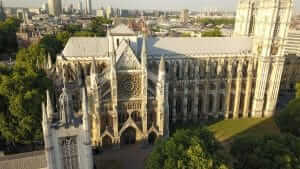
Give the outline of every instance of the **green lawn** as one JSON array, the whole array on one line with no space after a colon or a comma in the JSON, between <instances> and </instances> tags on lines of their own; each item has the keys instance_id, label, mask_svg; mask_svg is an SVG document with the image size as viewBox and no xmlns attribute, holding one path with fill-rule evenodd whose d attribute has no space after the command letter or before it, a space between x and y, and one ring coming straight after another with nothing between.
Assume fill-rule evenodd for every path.
<instances>
[{"instance_id":1,"label":"green lawn","mask_svg":"<svg viewBox=\"0 0 300 169\"><path fill-rule=\"evenodd\" d=\"M264 118L266 119L245 119L229 120L225 120L208 126L209 130L213 132L218 140L223 143L228 142L229 142L234 138L241 135L246 134L254 134L258 136L262 136L268 134L280 134L279 128L276 125L273 118L267 118L269 119Z\"/></svg>"}]
</instances>

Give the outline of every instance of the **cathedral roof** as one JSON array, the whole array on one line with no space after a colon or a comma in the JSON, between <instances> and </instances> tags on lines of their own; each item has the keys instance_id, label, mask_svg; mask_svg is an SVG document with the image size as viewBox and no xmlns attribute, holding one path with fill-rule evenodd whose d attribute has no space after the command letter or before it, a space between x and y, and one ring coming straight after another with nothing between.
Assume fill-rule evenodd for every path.
<instances>
[{"instance_id":1,"label":"cathedral roof","mask_svg":"<svg viewBox=\"0 0 300 169\"><path fill-rule=\"evenodd\" d=\"M164 55L168 56L183 55L198 55L196 56L205 55L234 54L239 54L245 52L250 52L252 49L252 39L248 37L236 37L196 38L179 38L175 37L159 38L151 37L147 39L147 50L148 56L160 56ZM72 57L76 56L81 57L104 57L108 55L109 43L107 38L93 37L72 37L68 42L64 50L63 51L63 55L67 57ZM142 43L140 39L137 43L131 43L130 45L138 57L140 55ZM117 50L117 55L123 52L126 46L123 42Z\"/></svg>"},{"instance_id":2,"label":"cathedral roof","mask_svg":"<svg viewBox=\"0 0 300 169\"><path fill-rule=\"evenodd\" d=\"M63 51L63 55L66 56L79 56L83 57L84 56L89 57L87 56L98 57L96 56L101 57L106 56L108 53L108 40L106 37L102 38L96 37L71 37Z\"/></svg>"},{"instance_id":3,"label":"cathedral roof","mask_svg":"<svg viewBox=\"0 0 300 169\"><path fill-rule=\"evenodd\" d=\"M148 38L147 46L148 50L148 55L153 56L172 55L170 56L179 55L199 55L204 54L202 55L227 54L238 54L244 52L248 52L252 50L252 39L248 37L223 37L211 38L213 37L207 38L175 38L170 37L166 38Z\"/></svg>"}]
</instances>

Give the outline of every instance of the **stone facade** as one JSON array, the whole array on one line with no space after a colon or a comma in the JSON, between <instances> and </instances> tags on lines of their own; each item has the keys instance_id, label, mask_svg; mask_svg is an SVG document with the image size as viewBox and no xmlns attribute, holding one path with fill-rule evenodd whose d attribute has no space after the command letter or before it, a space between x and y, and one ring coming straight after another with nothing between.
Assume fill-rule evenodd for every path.
<instances>
[{"instance_id":1,"label":"stone facade","mask_svg":"<svg viewBox=\"0 0 300 169\"><path fill-rule=\"evenodd\" d=\"M94 146L120 145L137 141L144 141L159 137L168 137L170 125L179 122L198 122L211 116L216 117L223 116L227 118L255 118L270 117L275 113L282 76L285 68L286 56L284 52L284 47L293 8L293 0L241 0L238 8L234 36L229 38L169 38L139 37L126 26L120 25L108 31L107 38L71 38L61 55L57 56L56 65L48 65L49 74L55 81L56 92L54 97L58 98L60 92L64 85L70 94L70 105L74 111L80 113L79 104L81 100L80 96L81 86L86 84L89 99L91 141ZM61 78L65 76L65 84Z\"/></svg>"}]
</instances>

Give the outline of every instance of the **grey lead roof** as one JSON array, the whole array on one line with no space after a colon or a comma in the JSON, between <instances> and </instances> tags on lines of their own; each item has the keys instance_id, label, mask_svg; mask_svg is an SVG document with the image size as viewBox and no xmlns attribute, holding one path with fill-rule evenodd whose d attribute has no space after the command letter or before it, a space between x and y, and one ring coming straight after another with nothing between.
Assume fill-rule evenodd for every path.
<instances>
[{"instance_id":1,"label":"grey lead roof","mask_svg":"<svg viewBox=\"0 0 300 169\"><path fill-rule=\"evenodd\" d=\"M66 46L63 51L63 55L66 56L92 56L96 57L98 56L102 57L107 55L109 47L108 46L108 40L106 37L102 38L96 37L73 37L71 38L70 38Z\"/></svg>"},{"instance_id":2,"label":"grey lead roof","mask_svg":"<svg viewBox=\"0 0 300 169\"><path fill-rule=\"evenodd\" d=\"M252 50L252 39L248 37L211 37L209 38L149 38L147 45L148 51L148 55L186 55L193 54L197 55L206 54L224 54L235 53L248 52Z\"/></svg>"},{"instance_id":3,"label":"grey lead roof","mask_svg":"<svg viewBox=\"0 0 300 169\"><path fill-rule=\"evenodd\" d=\"M147 39L147 47L148 55L153 56L158 56L167 55L171 56L178 55L197 55L206 54L210 55L219 54L239 54L243 52L248 52L252 50L252 39L248 37L232 37L200 38L157 38L151 37ZM70 56L78 56L85 57L89 56L96 57L100 57L107 56L108 52L108 43L109 43L107 38L91 37L85 37L78 38L76 37L69 40L62 54L67 57ZM138 56L142 43L132 43L133 49L138 49L134 51L136 51Z\"/></svg>"}]
</instances>

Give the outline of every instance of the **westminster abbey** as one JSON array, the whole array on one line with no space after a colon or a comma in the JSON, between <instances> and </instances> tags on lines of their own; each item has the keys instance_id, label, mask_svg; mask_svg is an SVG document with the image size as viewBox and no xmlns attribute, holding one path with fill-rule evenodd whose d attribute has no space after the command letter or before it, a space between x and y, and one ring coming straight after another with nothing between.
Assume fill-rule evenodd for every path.
<instances>
[{"instance_id":1,"label":"westminster abbey","mask_svg":"<svg viewBox=\"0 0 300 169\"><path fill-rule=\"evenodd\" d=\"M91 157L89 146L104 146L114 145L120 146L140 141L151 141L158 137L168 137L170 126L175 123L198 122L209 117L240 118L255 118L270 117L275 113L280 87L289 86L282 76L287 68L285 64L288 60L284 48L293 9L293 0L240 0L237 12L234 36L230 37L196 38L180 38L139 36L125 25L118 25L108 30L107 37L74 37L70 39L62 53L57 56L55 66L49 58L47 67L49 76L55 80L55 92L47 95L48 99L47 103L44 107L44 132L48 133L45 137L48 142L47 156L48 162L58 161L65 158L53 159L59 148L66 152L73 147L77 151L87 152L82 156ZM87 159L82 165L90 163ZM290 76L287 72L284 76Z\"/></svg>"}]
</instances>

